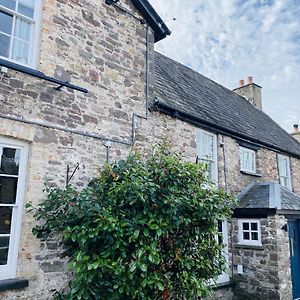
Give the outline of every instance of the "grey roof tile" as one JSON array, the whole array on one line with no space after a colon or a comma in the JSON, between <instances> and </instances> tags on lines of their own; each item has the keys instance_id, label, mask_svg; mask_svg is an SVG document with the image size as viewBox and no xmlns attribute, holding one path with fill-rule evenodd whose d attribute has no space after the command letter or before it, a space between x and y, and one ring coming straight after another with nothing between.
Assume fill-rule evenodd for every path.
<instances>
[{"instance_id":1,"label":"grey roof tile","mask_svg":"<svg viewBox=\"0 0 300 300\"><path fill-rule=\"evenodd\" d=\"M242 191L238 197L239 203L237 208L274 208L282 210L300 210L300 197L291 191L286 188L282 186L277 182L271 182L263 183L253 182Z\"/></svg>"},{"instance_id":2,"label":"grey roof tile","mask_svg":"<svg viewBox=\"0 0 300 300\"><path fill-rule=\"evenodd\" d=\"M155 57L155 95L157 100L156 107L161 110L161 105L165 105L174 109L182 113L186 113L199 121L199 124L211 124L216 130L221 129L229 133L237 138L242 138L255 143L283 152L287 153L300 158L300 144L265 113L252 105L244 98L206 77L175 61L161 54L156 52Z\"/></svg>"}]
</instances>

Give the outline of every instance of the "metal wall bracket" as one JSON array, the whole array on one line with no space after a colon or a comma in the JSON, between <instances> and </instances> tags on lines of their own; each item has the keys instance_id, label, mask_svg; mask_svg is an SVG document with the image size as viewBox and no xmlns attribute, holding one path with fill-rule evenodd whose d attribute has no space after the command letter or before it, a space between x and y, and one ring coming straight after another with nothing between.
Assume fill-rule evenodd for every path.
<instances>
[{"instance_id":1,"label":"metal wall bracket","mask_svg":"<svg viewBox=\"0 0 300 300\"><path fill-rule=\"evenodd\" d=\"M74 176L77 170L79 170L79 163L77 163L75 167L75 168L71 174L70 166L68 163L67 168L67 172L66 187L68 187L70 183L70 182Z\"/></svg>"}]
</instances>

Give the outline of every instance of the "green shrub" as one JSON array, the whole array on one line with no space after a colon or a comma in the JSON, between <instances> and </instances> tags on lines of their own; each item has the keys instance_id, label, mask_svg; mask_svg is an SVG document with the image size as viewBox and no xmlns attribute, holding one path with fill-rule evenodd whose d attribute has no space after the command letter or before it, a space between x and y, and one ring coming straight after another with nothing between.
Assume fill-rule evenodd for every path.
<instances>
[{"instance_id":1,"label":"green shrub","mask_svg":"<svg viewBox=\"0 0 300 300\"><path fill-rule=\"evenodd\" d=\"M46 239L50 236L60 235L66 254L70 257L69 268L75 274L69 284L69 288L62 294L58 294L57 299L102 299L106 300L137 299L195 299L208 293L211 288L208 283L217 278L224 268L225 263L215 237L217 233L216 221L226 219L231 215L229 207L232 200L226 192L217 188L208 181L206 168L202 165L182 161L178 155L172 153L165 147L161 147L146 159L136 154L132 154L126 159L105 167L89 185L78 193L72 186L64 190L54 188L48 190L48 197L39 206L35 214L39 224L33 231L39 238Z\"/></svg>"}]
</instances>

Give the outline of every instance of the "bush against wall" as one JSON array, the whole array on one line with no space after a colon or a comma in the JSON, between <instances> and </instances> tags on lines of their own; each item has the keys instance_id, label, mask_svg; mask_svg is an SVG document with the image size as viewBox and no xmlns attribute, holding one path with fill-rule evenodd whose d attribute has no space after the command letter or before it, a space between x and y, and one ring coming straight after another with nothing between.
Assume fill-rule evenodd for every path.
<instances>
[{"instance_id":1,"label":"bush against wall","mask_svg":"<svg viewBox=\"0 0 300 300\"><path fill-rule=\"evenodd\" d=\"M227 193L209 182L205 166L182 161L179 156L171 152L165 147L159 147L147 159L132 153L127 159L106 166L90 184L80 192L71 187L62 190L57 188L48 189L48 196L38 207L35 215L39 225L34 228L34 234L42 239L60 235L66 254L69 258L69 268L74 274L67 290L58 294L57 299L102 299L106 300L133 299L195 299L208 294L212 282L224 269L225 263L216 238L217 233L216 222L229 217L231 198Z\"/></svg>"}]
</instances>

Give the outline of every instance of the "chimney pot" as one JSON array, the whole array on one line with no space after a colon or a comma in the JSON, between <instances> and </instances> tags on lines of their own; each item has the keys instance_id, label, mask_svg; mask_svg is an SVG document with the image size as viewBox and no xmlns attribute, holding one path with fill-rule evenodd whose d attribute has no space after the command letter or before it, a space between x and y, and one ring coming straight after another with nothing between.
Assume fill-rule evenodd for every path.
<instances>
[{"instance_id":1,"label":"chimney pot","mask_svg":"<svg viewBox=\"0 0 300 300\"><path fill-rule=\"evenodd\" d=\"M293 127L293 129L294 133L298 133L299 131L299 127L298 129L299 125L298 124L294 124Z\"/></svg>"},{"instance_id":2,"label":"chimney pot","mask_svg":"<svg viewBox=\"0 0 300 300\"><path fill-rule=\"evenodd\" d=\"M240 80L239 82L239 86L242 87L244 86L244 80Z\"/></svg>"},{"instance_id":3,"label":"chimney pot","mask_svg":"<svg viewBox=\"0 0 300 300\"><path fill-rule=\"evenodd\" d=\"M248 84L252 84L253 82L253 76L248 76Z\"/></svg>"}]
</instances>

